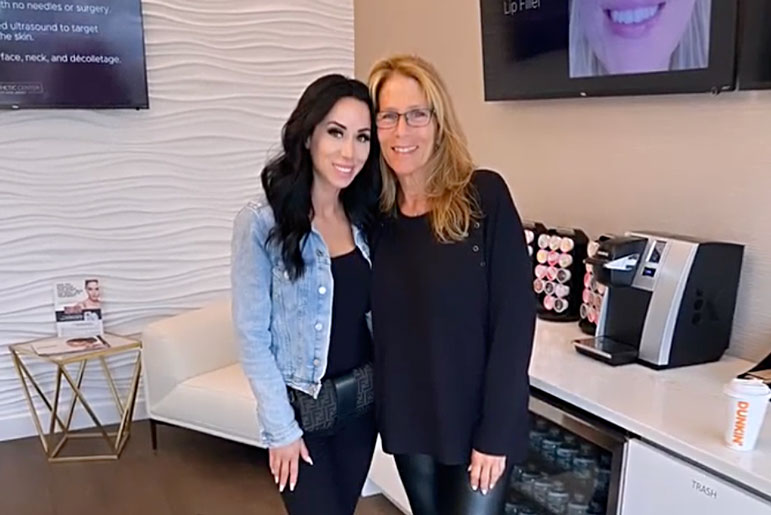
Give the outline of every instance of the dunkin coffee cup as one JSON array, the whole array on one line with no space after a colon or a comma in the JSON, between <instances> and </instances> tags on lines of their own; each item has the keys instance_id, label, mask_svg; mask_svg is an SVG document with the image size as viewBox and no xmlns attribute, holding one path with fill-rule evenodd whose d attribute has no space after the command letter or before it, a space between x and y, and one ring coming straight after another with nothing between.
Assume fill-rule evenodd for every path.
<instances>
[{"instance_id":1,"label":"dunkin coffee cup","mask_svg":"<svg viewBox=\"0 0 771 515\"><path fill-rule=\"evenodd\" d=\"M726 445L732 449L746 451L754 448L763 423L771 394L771 389L758 379L734 379L724 387L724 391L729 398L728 417L729 422L725 435Z\"/></svg>"}]
</instances>

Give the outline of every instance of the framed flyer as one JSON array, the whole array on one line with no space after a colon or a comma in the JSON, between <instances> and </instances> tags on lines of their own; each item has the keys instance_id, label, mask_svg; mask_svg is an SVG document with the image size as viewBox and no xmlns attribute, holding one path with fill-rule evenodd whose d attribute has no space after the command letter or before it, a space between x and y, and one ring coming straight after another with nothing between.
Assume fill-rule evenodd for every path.
<instances>
[{"instance_id":1,"label":"framed flyer","mask_svg":"<svg viewBox=\"0 0 771 515\"><path fill-rule=\"evenodd\" d=\"M57 333L58 337L89 337L103 334L103 328L101 302L101 293L99 280L95 278L85 278L59 282L54 285L54 298Z\"/></svg>"}]
</instances>

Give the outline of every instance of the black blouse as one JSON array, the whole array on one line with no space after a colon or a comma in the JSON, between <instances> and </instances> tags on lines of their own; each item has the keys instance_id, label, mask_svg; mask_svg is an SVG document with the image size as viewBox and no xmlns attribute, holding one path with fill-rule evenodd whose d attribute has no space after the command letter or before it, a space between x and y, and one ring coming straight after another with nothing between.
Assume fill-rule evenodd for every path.
<instances>
[{"instance_id":1,"label":"black blouse","mask_svg":"<svg viewBox=\"0 0 771 515\"><path fill-rule=\"evenodd\" d=\"M458 243L439 243L433 235L427 215L416 217L399 216L385 221L374 239L372 297L375 355L377 413L384 449L391 454L427 454L446 464L468 464L472 448L487 454L506 455L515 462L524 459L527 447L529 382L528 371L535 321L535 301L531 286L532 277L521 222L503 178L493 172L479 169L472 178L484 216L474 224L467 239Z\"/></svg>"},{"instance_id":2,"label":"black blouse","mask_svg":"<svg viewBox=\"0 0 771 515\"><path fill-rule=\"evenodd\" d=\"M331 264L334 286L331 333L327 367L325 377L332 378L342 375L372 360L372 346L370 333L365 316L370 308L371 269L368 263L357 248L349 253L332 258Z\"/></svg>"}]
</instances>

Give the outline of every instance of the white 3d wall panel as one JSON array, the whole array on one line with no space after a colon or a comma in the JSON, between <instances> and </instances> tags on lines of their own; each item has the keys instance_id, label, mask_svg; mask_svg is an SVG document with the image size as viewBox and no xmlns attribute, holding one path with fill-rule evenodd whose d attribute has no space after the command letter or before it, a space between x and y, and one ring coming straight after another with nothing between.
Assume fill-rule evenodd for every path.
<instances>
[{"instance_id":1,"label":"white 3d wall panel","mask_svg":"<svg viewBox=\"0 0 771 515\"><path fill-rule=\"evenodd\" d=\"M0 440L32 434L33 428L6 345L53 334L52 285L59 278L89 274L102 280L106 330L135 335L150 321L200 306L227 293L229 285L229 243L232 218L240 206L257 191L259 170L278 143L281 126L305 86L321 74L332 72L353 75L353 6L351 0L143 0L143 6L151 109L147 111L28 111L0 113ZM85 392L108 418L110 393L97 373L85 376ZM130 371L126 360L114 361L120 385L127 386ZM35 366L49 390L54 374Z\"/></svg>"}]
</instances>

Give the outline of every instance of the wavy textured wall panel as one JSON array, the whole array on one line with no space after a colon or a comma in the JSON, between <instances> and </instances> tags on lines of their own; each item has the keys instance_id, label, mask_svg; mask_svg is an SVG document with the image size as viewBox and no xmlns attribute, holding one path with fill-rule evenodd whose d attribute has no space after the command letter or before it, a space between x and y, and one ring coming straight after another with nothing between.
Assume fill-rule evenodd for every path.
<instances>
[{"instance_id":1,"label":"wavy textured wall panel","mask_svg":"<svg viewBox=\"0 0 771 515\"><path fill-rule=\"evenodd\" d=\"M151 109L147 111L44 111L0 112L0 318L0 439L26 432L6 421L24 419L26 406L4 345L53 334L51 286L57 279L85 274L102 278L106 328L117 333L138 333L149 321L202 305L225 294L228 288L229 242L232 217L241 205L257 191L259 169L276 147L281 126L305 86L316 77L330 71L353 75L353 8L351 0L230 0L222 2L199 0L143 0L143 6ZM87 377L87 394L107 401L109 392L96 376ZM127 381L130 372L126 362L116 361L118 376ZM44 375L44 382L50 389L53 375Z\"/></svg>"}]
</instances>

